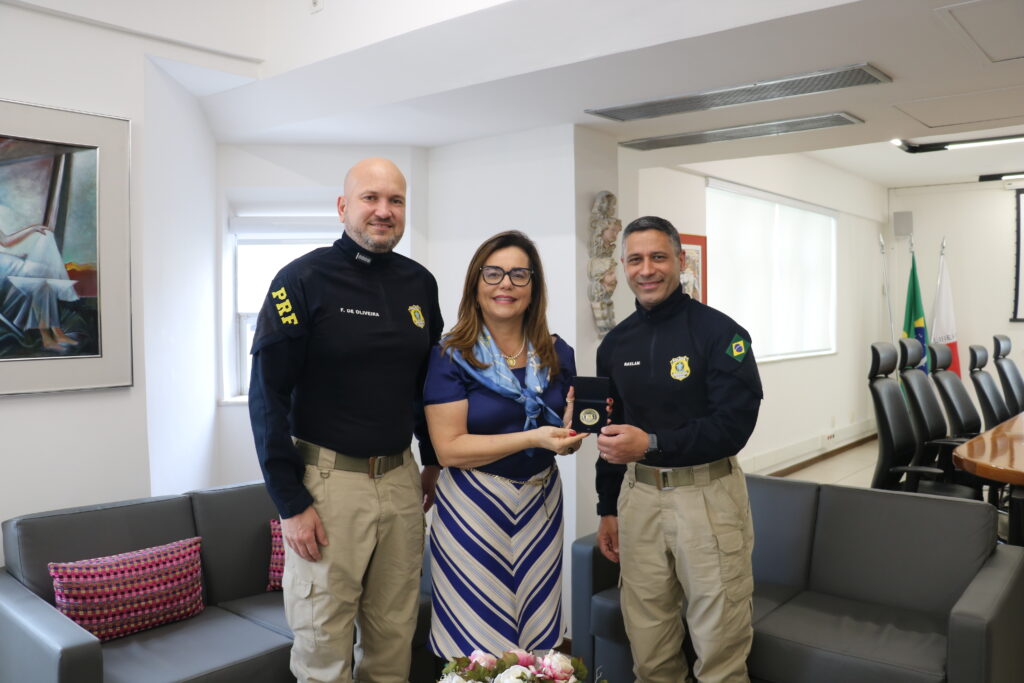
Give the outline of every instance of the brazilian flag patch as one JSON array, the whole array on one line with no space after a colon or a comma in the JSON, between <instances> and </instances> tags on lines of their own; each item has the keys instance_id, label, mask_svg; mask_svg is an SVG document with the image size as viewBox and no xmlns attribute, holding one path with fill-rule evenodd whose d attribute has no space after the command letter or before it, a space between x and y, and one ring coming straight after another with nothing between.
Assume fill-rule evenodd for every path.
<instances>
[{"instance_id":1,"label":"brazilian flag patch","mask_svg":"<svg viewBox=\"0 0 1024 683\"><path fill-rule=\"evenodd\" d=\"M732 339L726 351L726 355L727 355L738 362L742 362L748 351L748 346L749 342L737 334Z\"/></svg>"}]
</instances>

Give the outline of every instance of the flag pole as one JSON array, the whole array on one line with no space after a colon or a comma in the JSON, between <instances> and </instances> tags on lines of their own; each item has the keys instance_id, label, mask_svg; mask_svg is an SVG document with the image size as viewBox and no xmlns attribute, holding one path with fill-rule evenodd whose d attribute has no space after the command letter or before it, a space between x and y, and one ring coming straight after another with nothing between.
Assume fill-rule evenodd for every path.
<instances>
[{"instance_id":1,"label":"flag pole","mask_svg":"<svg viewBox=\"0 0 1024 683\"><path fill-rule=\"evenodd\" d=\"M882 258L882 263L883 285L885 297L885 303L889 320L890 332L890 340L895 347L896 342L895 329L893 315L891 307L891 295L889 283L885 244L883 236L879 233L880 250Z\"/></svg>"},{"instance_id":2,"label":"flag pole","mask_svg":"<svg viewBox=\"0 0 1024 683\"><path fill-rule=\"evenodd\" d=\"M942 265L944 260L944 256L946 245L946 237L944 234L940 249L939 270L938 268L936 291L938 290L938 287L941 282Z\"/></svg>"}]
</instances>

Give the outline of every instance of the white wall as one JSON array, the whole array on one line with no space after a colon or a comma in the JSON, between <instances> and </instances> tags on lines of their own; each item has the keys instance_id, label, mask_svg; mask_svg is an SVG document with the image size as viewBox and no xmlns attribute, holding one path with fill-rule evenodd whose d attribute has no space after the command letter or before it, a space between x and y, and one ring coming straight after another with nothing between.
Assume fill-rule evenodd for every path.
<instances>
[{"instance_id":1,"label":"white wall","mask_svg":"<svg viewBox=\"0 0 1024 683\"><path fill-rule=\"evenodd\" d=\"M5 436L0 455L0 519L42 510L144 496L151 492L147 436L147 366L178 365L190 360L160 344L150 352L147 330L159 330L163 335L190 334L188 330L161 329L156 321L178 322L195 302L149 292L148 261L158 249L147 248L149 211L144 211L148 197L147 173L161 174L152 168L146 151L149 143L146 97L147 54L219 68L236 69L237 61L161 41L150 41L121 32L0 3L0 62L10 67L0 71L0 92L5 98L38 104L125 117L132 121L131 196L132 319L134 387L44 395L0 397L0 430ZM169 196L156 202L166 212L165 223L190 232L192 222L203 211L188 204L206 200L193 194L196 186L181 175L194 172L191 167L174 166L180 174L167 180L159 191ZM210 241L174 249L174 255L187 261L194 256L201 261L211 248ZM176 101L180 111L188 111L182 100L163 86L160 101ZM186 284L191 296L214 297L209 287L198 294ZM195 131L194 118L174 130ZM212 342L199 351L207 357L212 350ZM202 176L202 162L193 170ZM169 124L156 119L156 128ZM199 322L200 327L210 325L209 319ZM190 454L178 452L179 459Z\"/></svg>"},{"instance_id":2,"label":"white wall","mask_svg":"<svg viewBox=\"0 0 1024 683\"><path fill-rule=\"evenodd\" d=\"M1024 366L1024 328L1021 323L1011 323L1014 285L1016 237L1015 230L1016 217L1015 192L1001 189L1001 183L990 182L890 190L891 211L912 211L918 274L927 321L931 325L938 272L938 261L942 240L946 237L946 260L951 279L962 372L967 373L969 360L968 345L977 344L988 348L990 361L986 369L995 375L991 360L994 334L1007 334L1012 340L1011 357ZM893 312L897 329L902 325L910 264L909 239L902 238L895 242L893 266L890 272L893 294Z\"/></svg>"},{"instance_id":3,"label":"white wall","mask_svg":"<svg viewBox=\"0 0 1024 683\"><path fill-rule=\"evenodd\" d=\"M597 195L601 190L618 193L618 148L615 139L586 128L576 127L574 139L576 216L576 245L574 262L576 275L575 319L576 323L576 353L577 371L579 375L592 376L596 374L596 350L600 342L587 293L589 285L588 272L591 210ZM566 514L566 538L572 540L597 531L598 518L596 511L595 464L597 458L596 437L591 436L584 441L574 460L566 463L573 466L575 473L575 515ZM624 319L631 311L616 306L617 321ZM629 291L625 282L620 278L616 292ZM568 477L567 467L562 467L563 476Z\"/></svg>"},{"instance_id":4,"label":"white wall","mask_svg":"<svg viewBox=\"0 0 1024 683\"><path fill-rule=\"evenodd\" d=\"M151 62L146 64L145 90L147 172L144 177L143 238L143 287L140 293L144 309L145 368L151 493L157 495L178 493L208 485L217 466L215 430L216 356L210 349L216 332L215 160L215 143L195 98Z\"/></svg>"},{"instance_id":5,"label":"white wall","mask_svg":"<svg viewBox=\"0 0 1024 683\"><path fill-rule=\"evenodd\" d=\"M888 337L881 287L881 262L877 239L886 217L886 193L884 188L799 154L694 164L684 169L644 168L641 161L624 154L626 185L624 204L636 206L636 215L664 215L683 232L703 234L705 230L704 176L712 176L835 209L841 213L837 222L837 353L833 355L760 363L765 395L756 429L739 457L749 471L773 471L873 432L873 412L866 387L867 351L870 343ZM615 309L627 309L626 292L617 293ZM635 216L623 215L624 224Z\"/></svg>"}]
</instances>

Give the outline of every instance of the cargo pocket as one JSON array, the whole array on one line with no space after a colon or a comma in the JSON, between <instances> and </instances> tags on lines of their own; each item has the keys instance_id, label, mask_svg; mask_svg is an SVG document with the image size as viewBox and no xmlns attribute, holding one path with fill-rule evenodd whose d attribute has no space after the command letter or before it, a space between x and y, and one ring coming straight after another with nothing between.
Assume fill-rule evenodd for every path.
<instances>
[{"instance_id":1,"label":"cargo pocket","mask_svg":"<svg viewBox=\"0 0 1024 683\"><path fill-rule=\"evenodd\" d=\"M727 597L734 602L749 598L753 591L753 581L751 573L751 558L745 547L742 530L732 530L717 536L722 585Z\"/></svg>"},{"instance_id":2,"label":"cargo pocket","mask_svg":"<svg viewBox=\"0 0 1024 683\"><path fill-rule=\"evenodd\" d=\"M315 617L317 597L314 585L310 579L286 573L283 582L286 619L296 639L300 639L310 642L317 642L319 633Z\"/></svg>"}]
</instances>

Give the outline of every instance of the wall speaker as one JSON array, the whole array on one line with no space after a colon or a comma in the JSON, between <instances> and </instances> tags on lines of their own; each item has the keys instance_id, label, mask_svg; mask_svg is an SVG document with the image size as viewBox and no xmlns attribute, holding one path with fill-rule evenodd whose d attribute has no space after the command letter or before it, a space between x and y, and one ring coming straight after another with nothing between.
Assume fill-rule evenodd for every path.
<instances>
[{"instance_id":1,"label":"wall speaker","mask_svg":"<svg viewBox=\"0 0 1024 683\"><path fill-rule=\"evenodd\" d=\"M913 216L911 211L897 211L892 213L892 225L894 233L897 238L902 237L910 237L913 233Z\"/></svg>"}]
</instances>

